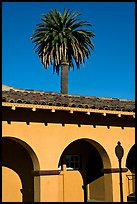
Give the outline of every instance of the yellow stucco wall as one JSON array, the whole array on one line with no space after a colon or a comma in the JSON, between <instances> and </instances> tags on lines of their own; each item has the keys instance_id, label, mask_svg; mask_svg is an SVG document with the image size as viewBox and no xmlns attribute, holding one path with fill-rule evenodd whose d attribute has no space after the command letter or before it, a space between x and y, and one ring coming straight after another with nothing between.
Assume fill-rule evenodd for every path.
<instances>
[{"instance_id":1,"label":"yellow stucco wall","mask_svg":"<svg viewBox=\"0 0 137 204\"><path fill-rule=\"evenodd\" d=\"M11 124L7 124L7 122L3 122L2 135L5 137L14 137L19 139L25 142L32 147L36 154L39 159L40 165L40 169L52 169L56 169L61 155L66 146L72 142L78 139L90 139L95 141L102 145L108 154L112 156L110 157L111 161L111 165L116 168L118 165L117 159L114 153L115 151L115 147L119 139L125 151L122 161L123 167L125 164L127 155L130 149L135 142L135 135L134 128L129 128L127 127L123 129L119 127L112 127L111 126L109 130L106 126L98 126L95 128L89 125L82 125L79 127L76 125L70 125L66 124L63 128L61 124L49 124L46 126L41 123L31 123L28 125L24 122L11 122ZM54 153L54 157L50 158Z\"/></svg>"},{"instance_id":2,"label":"yellow stucco wall","mask_svg":"<svg viewBox=\"0 0 137 204\"><path fill-rule=\"evenodd\" d=\"M59 193L59 197L58 198L60 202L82 202L84 201L83 188L82 190L83 182L80 172L79 174L79 171L73 170L74 171L63 169L60 174L58 178L59 178L58 188L61 189L57 192Z\"/></svg>"},{"instance_id":3,"label":"yellow stucco wall","mask_svg":"<svg viewBox=\"0 0 137 204\"><path fill-rule=\"evenodd\" d=\"M9 168L5 167L2 167L2 176L3 174L2 181L2 194L3 202L21 202L22 200L22 195L20 191L21 188L22 190L22 186L21 181L17 173Z\"/></svg>"},{"instance_id":4,"label":"yellow stucco wall","mask_svg":"<svg viewBox=\"0 0 137 204\"><path fill-rule=\"evenodd\" d=\"M39 166L40 170L54 170L58 169L58 163L60 159L62 153L65 148L71 143L76 140L81 139L89 139L93 145L92 141L95 141L103 147L109 156L111 167L116 168L118 167L118 161L115 154L115 147L118 141L120 141L124 149L124 156L122 160L122 167L126 167L126 161L128 153L131 148L135 142L135 131L133 127L124 127L124 129L120 128L122 127L110 126L110 127L98 125L95 128L91 125L81 125L80 127L76 124L66 124L63 127L62 124L52 123L48 123L46 127L44 123L32 122L28 125L24 122L11 121L10 125L6 121L2 121L2 137L12 137L17 138L26 143L32 148L36 155L38 159L40 167ZM62 196L60 193L60 189L62 189L61 174L60 175L46 176L40 176L40 201L62 201ZM81 196L76 196L76 187L74 187L75 194L75 198L69 193L69 189L71 189L71 184L75 183L76 176L73 175L69 176L73 172L69 172L66 178L68 183L66 186L66 190L68 198L65 201L82 200L82 193L78 194ZM119 201L119 174L117 173L112 174L113 188L113 201ZM126 176L126 173L123 173L123 182L124 190L123 188L124 197L124 201L126 201L128 193ZM81 177L77 175L78 177L77 181L82 183ZM108 168L107 163L104 163L104 168ZM54 196L52 195L54 190ZM80 189L78 192L83 190ZM34 170L39 170L38 168Z\"/></svg>"}]
</instances>

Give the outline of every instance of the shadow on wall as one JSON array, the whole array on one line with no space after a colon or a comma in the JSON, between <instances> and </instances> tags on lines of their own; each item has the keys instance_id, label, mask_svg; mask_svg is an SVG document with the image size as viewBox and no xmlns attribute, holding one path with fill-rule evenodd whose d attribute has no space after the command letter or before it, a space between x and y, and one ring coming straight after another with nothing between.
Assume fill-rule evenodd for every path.
<instances>
[{"instance_id":1,"label":"shadow on wall","mask_svg":"<svg viewBox=\"0 0 137 204\"><path fill-rule=\"evenodd\" d=\"M94 141L87 139L79 139L69 144L64 150L60 158L60 160L58 166L62 166L61 167L65 164L67 168L71 168L80 172L81 175L83 180L83 185L82 185L84 197L84 201L91 200L111 201L113 200L112 189L112 179L111 175L107 176L107 183L103 171L104 165L105 163L105 168L110 168L110 162L107 154L101 145ZM104 152L102 157L100 153ZM71 182L73 182L72 179Z\"/></svg>"},{"instance_id":2,"label":"shadow on wall","mask_svg":"<svg viewBox=\"0 0 137 204\"><path fill-rule=\"evenodd\" d=\"M40 197L40 179L37 179L37 181L35 183L34 180L35 179L32 174L32 172L35 168L34 166L34 162L32 159L32 153L34 157L34 153L33 151L27 144L22 141L13 137L3 137L2 140L2 166L4 166L12 170L17 173L17 174L20 178L21 179L22 187L21 189L17 189L21 192L22 192L22 201L25 202L30 202L39 201ZM37 189L37 193L35 196L34 193L34 188ZM10 189L8 193L6 195L12 192L13 194L13 190L14 189ZM36 166L38 167L39 166L38 161L37 162ZM27 150L25 147L27 145ZM29 148L30 152L28 150ZM36 160L36 155L35 158Z\"/></svg>"}]
</instances>

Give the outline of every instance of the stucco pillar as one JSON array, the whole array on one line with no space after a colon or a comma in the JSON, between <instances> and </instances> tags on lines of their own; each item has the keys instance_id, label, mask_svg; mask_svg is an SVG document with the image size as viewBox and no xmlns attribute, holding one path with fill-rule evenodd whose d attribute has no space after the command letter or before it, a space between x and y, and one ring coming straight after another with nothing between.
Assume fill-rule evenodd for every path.
<instances>
[{"instance_id":1,"label":"stucco pillar","mask_svg":"<svg viewBox=\"0 0 137 204\"><path fill-rule=\"evenodd\" d=\"M59 201L62 202L83 202L84 200L84 194L82 186L83 186L83 180L81 175L79 171L75 170L67 170L66 165L67 164L63 164L62 166L62 170L59 175Z\"/></svg>"},{"instance_id":2,"label":"stucco pillar","mask_svg":"<svg viewBox=\"0 0 137 204\"><path fill-rule=\"evenodd\" d=\"M67 200L67 194L66 196L67 191L66 187L67 187L65 183L66 179L65 180L66 176L66 174L67 168L66 170L66 165L67 164L63 163L61 169L62 169L63 181L62 179L63 183L63 193L62 191L63 195L63 202L66 202Z\"/></svg>"},{"instance_id":3,"label":"stucco pillar","mask_svg":"<svg viewBox=\"0 0 137 204\"><path fill-rule=\"evenodd\" d=\"M117 173L112 173L112 181L113 195L113 202L119 202L120 200L120 189L119 184L120 186L119 178L119 174Z\"/></svg>"},{"instance_id":4,"label":"stucco pillar","mask_svg":"<svg viewBox=\"0 0 137 204\"><path fill-rule=\"evenodd\" d=\"M112 179L111 174L104 173L104 178L103 176L104 180L104 192L105 190L104 195L105 193L104 197L106 202L113 202L113 192L112 183Z\"/></svg>"},{"instance_id":5,"label":"stucco pillar","mask_svg":"<svg viewBox=\"0 0 137 204\"><path fill-rule=\"evenodd\" d=\"M119 172L117 169L117 171L112 173L112 179L113 195L113 202L120 202L120 183ZM123 196L123 202L127 202L127 185L126 172L127 172L126 168L124 168L123 169L122 176L122 180ZM125 171L123 170L125 169Z\"/></svg>"}]
</instances>

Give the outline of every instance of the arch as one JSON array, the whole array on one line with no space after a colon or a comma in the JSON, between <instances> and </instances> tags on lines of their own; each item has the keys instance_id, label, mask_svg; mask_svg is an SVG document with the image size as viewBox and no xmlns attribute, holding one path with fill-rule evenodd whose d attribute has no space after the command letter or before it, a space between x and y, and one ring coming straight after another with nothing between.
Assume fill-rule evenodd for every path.
<instances>
[{"instance_id":1,"label":"arch","mask_svg":"<svg viewBox=\"0 0 137 204\"><path fill-rule=\"evenodd\" d=\"M126 167L133 173L135 173L135 143L130 149L127 155L126 162Z\"/></svg>"},{"instance_id":2,"label":"arch","mask_svg":"<svg viewBox=\"0 0 137 204\"><path fill-rule=\"evenodd\" d=\"M111 168L111 163L107 152L102 145L97 142L94 140L88 139L84 139L94 146L99 153L103 163L103 168Z\"/></svg>"},{"instance_id":3,"label":"arch","mask_svg":"<svg viewBox=\"0 0 137 204\"><path fill-rule=\"evenodd\" d=\"M39 202L40 200L40 178L38 177L33 176L33 171L35 170L39 170L40 168L39 162L37 157L35 153L31 147L25 142L15 137L8 136L4 136L2 139L2 165L11 169L17 173L21 180L22 184L22 189L20 189L22 193L22 198L23 202Z\"/></svg>"},{"instance_id":4,"label":"arch","mask_svg":"<svg viewBox=\"0 0 137 204\"><path fill-rule=\"evenodd\" d=\"M126 167L129 169L126 176L127 176L128 186L128 196L127 198L130 202L129 198L130 200L130 197L135 197L135 143L130 149L127 155L126 162Z\"/></svg>"},{"instance_id":5,"label":"arch","mask_svg":"<svg viewBox=\"0 0 137 204\"><path fill-rule=\"evenodd\" d=\"M80 140L84 140L88 142L94 146L99 153L102 159L103 164L103 168L111 168L111 162L110 160L107 152L102 145L100 145L97 141L87 138L79 138L81 139L77 139L72 141L68 144L65 145L62 150L58 158L58 162L60 158L65 149L71 144L76 141Z\"/></svg>"},{"instance_id":6,"label":"arch","mask_svg":"<svg viewBox=\"0 0 137 204\"><path fill-rule=\"evenodd\" d=\"M99 200L108 201L112 201L113 199L112 186L112 177L110 174L106 176L105 174L104 176L103 169L106 168L111 168L111 165L109 157L105 149L97 142L88 138L81 138L73 141L65 146L61 154L60 153L60 158L57 166L66 164L68 168L69 167L73 168L73 170L77 170L80 172L83 179L84 201L89 200L94 197L94 199ZM71 160L76 160L73 157L77 155L80 155L81 160L80 161L82 165L79 169L78 169L73 166L77 166L77 164L72 166L70 165L71 161L68 164L69 156L73 159ZM97 189L99 189L99 185L101 189L102 187L102 193L101 191L97 193ZM90 192L86 192L88 187Z\"/></svg>"}]
</instances>

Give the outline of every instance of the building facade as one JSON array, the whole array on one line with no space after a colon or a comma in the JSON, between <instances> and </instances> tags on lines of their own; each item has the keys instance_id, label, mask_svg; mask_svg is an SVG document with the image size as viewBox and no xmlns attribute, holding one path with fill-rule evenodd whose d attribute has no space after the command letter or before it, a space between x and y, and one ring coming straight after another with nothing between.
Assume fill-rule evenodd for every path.
<instances>
[{"instance_id":1,"label":"building facade","mask_svg":"<svg viewBox=\"0 0 137 204\"><path fill-rule=\"evenodd\" d=\"M43 92L41 91L16 89L15 88L3 85L2 96L2 201L39 202L82 202L91 201L120 202L119 165L115 152L116 145L120 142L124 150L124 154L122 160L122 176L123 198L126 203L128 195L135 193L135 187L134 183L135 179L135 102L130 100L107 98L102 98Z\"/></svg>"}]
</instances>

